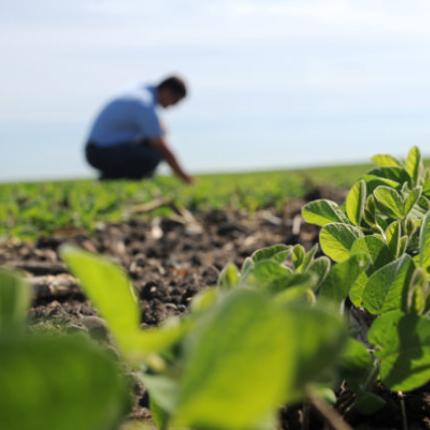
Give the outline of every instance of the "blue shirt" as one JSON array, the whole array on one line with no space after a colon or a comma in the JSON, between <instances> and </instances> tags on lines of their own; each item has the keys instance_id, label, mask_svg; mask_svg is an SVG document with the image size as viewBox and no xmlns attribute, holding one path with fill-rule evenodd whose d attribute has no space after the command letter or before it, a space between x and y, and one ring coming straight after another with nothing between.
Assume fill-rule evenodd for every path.
<instances>
[{"instance_id":1,"label":"blue shirt","mask_svg":"<svg viewBox=\"0 0 430 430\"><path fill-rule=\"evenodd\" d=\"M152 86L142 86L132 91L119 96L110 101L101 111L96 118L87 139L98 146L107 146L141 140L148 138L158 138L162 137L163 133L157 111L156 88Z\"/></svg>"}]
</instances>

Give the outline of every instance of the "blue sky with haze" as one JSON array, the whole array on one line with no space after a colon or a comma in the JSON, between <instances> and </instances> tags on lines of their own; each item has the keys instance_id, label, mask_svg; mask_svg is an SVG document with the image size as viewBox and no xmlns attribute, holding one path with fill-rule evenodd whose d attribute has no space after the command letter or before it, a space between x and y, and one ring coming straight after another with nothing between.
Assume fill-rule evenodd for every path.
<instances>
[{"instance_id":1,"label":"blue sky with haze","mask_svg":"<svg viewBox=\"0 0 430 430\"><path fill-rule=\"evenodd\" d=\"M103 102L122 88L143 81L155 81L171 72L181 72L189 81L192 96L182 105L163 114L171 132L170 140L184 164L192 171L245 170L367 160L374 152L391 152L402 156L412 144L417 144L428 154L430 139L430 2L422 0L213 0L206 2L195 0L76 0L72 2L53 0L0 0L0 53L2 57L0 119L0 138L2 165L0 180L90 176L94 173L83 162L82 147L90 122Z\"/></svg>"}]
</instances>

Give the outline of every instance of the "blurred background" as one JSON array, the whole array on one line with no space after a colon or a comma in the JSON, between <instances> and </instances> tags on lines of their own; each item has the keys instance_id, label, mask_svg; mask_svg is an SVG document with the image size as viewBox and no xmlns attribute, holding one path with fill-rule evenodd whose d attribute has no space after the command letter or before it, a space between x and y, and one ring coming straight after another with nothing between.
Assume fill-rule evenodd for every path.
<instances>
[{"instance_id":1,"label":"blurred background","mask_svg":"<svg viewBox=\"0 0 430 430\"><path fill-rule=\"evenodd\" d=\"M418 0L403 1L391 0L215 0L208 2L193 0L76 0L72 3L49 0L0 0L0 51L2 59L0 86L0 134L1 158L0 181L30 179L91 177L95 175L84 162L82 149L91 121L103 103L123 88L142 82L156 82L168 74L178 72L185 76L191 88L190 98L180 106L162 114L171 132L170 140L186 167L193 172L241 171L365 161L377 151L403 155L411 145L419 145L426 155L430 136L430 2Z\"/></svg>"}]
</instances>

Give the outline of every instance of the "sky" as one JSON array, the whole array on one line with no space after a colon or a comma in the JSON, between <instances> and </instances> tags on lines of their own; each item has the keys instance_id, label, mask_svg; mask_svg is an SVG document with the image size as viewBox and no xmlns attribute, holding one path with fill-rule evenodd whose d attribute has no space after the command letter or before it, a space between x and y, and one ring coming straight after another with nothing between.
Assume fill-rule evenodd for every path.
<instances>
[{"instance_id":1,"label":"sky","mask_svg":"<svg viewBox=\"0 0 430 430\"><path fill-rule=\"evenodd\" d=\"M1 158L0 181L31 179L89 177L95 175L83 159L82 150L90 124L103 103L123 88L143 82L155 82L173 72L185 76L190 87L190 97L178 107L161 113L169 128L169 141L186 167L193 172L250 170L366 161L375 152L388 152L401 156L414 144L430 156L430 2L426 0L234 0L76 0L69 2L54 0L0 0L0 53L2 60L0 75L0 142Z\"/></svg>"}]
</instances>

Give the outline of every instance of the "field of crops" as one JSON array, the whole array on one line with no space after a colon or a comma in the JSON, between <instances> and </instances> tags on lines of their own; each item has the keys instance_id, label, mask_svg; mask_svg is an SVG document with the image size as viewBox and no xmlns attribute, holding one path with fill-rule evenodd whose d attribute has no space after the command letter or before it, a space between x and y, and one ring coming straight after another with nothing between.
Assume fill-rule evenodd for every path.
<instances>
[{"instance_id":1,"label":"field of crops","mask_svg":"<svg viewBox=\"0 0 430 430\"><path fill-rule=\"evenodd\" d=\"M183 187L167 176L152 182L97 183L90 181L55 183L9 184L1 185L0 300L0 384L8 395L0 396L0 427L10 430L201 429L345 429L356 428L405 429L430 428L430 173L426 170L418 148L411 148L404 162L384 153L373 157L374 165L199 177L197 187Z\"/></svg>"},{"instance_id":2,"label":"field of crops","mask_svg":"<svg viewBox=\"0 0 430 430\"><path fill-rule=\"evenodd\" d=\"M10 236L33 239L41 235L72 226L86 230L92 230L98 222L108 222L125 220L138 217L153 208L160 207L154 214L165 215L171 213L171 206L185 207L192 211L219 208L245 209L251 211L266 207L281 207L289 198L302 196L321 183L333 186L348 186L367 169L362 164L345 167L332 167L294 171L279 171L251 173L198 176L196 185L192 187L181 185L173 177L158 177L155 181L132 182L123 181L109 182L99 182L91 180L60 182L43 182L0 184L0 236Z\"/></svg>"}]
</instances>

